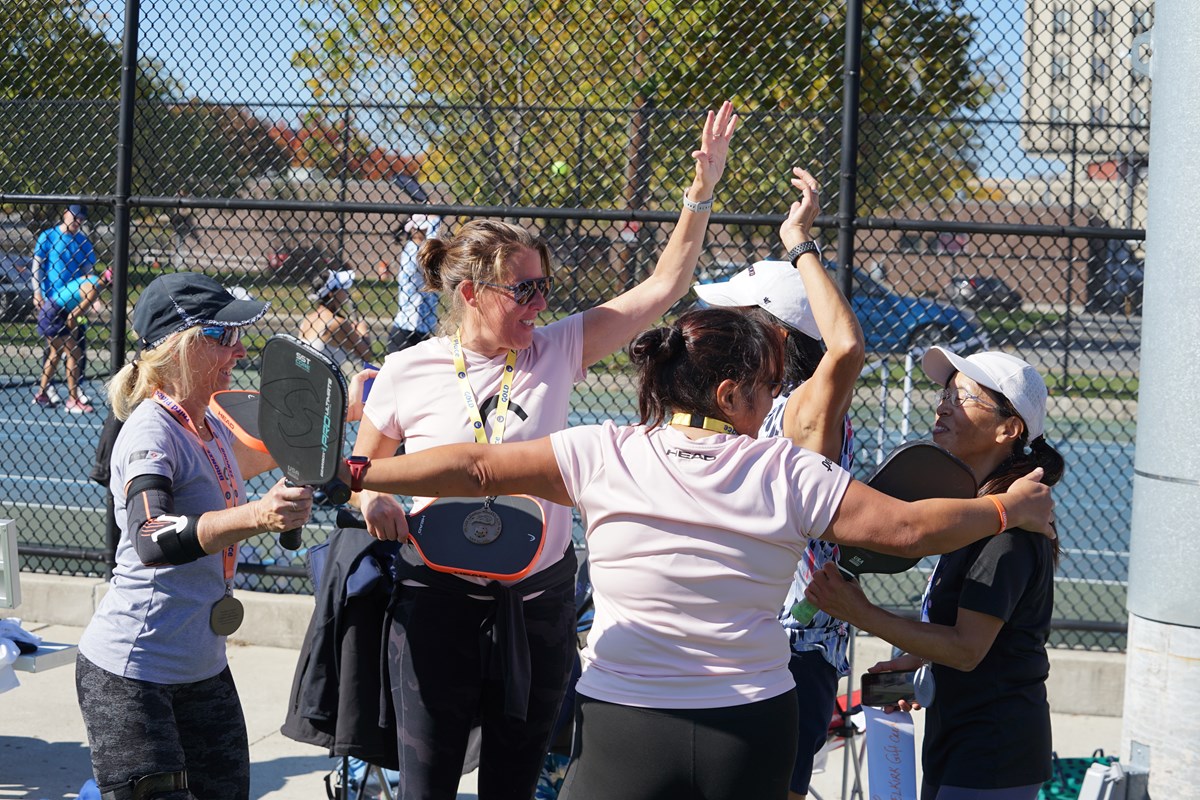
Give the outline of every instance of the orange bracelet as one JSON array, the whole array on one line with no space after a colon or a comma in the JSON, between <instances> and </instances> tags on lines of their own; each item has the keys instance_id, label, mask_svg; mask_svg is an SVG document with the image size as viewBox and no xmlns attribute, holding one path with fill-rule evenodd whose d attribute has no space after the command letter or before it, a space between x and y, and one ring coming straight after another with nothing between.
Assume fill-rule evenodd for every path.
<instances>
[{"instance_id":1,"label":"orange bracelet","mask_svg":"<svg viewBox=\"0 0 1200 800\"><path fill-rule=\"evenodd\" d=\"M996 495L986 495L995 504L999 516L1000 526L997 534L1004 532L1008 527L1008 521L1006 509L1002 503Z\"/></svg>"}]
</instances>

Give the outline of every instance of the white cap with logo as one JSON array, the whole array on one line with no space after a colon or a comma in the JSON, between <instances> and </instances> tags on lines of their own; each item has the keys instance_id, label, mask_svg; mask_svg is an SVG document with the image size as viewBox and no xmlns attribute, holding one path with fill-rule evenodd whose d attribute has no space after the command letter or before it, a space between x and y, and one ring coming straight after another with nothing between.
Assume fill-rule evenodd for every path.
<instances>
[{"instance_id":1,"label":"white cap with logo","mask_svg":"<svg viewBox=\"0 0 1200 800\"><path fill-rule=\"evenodd\" d=\"M926 351L922 359L922 369L934 381L943 387L956 370L983 386L999 393L1009 400L1026 425L1030 442L1044 434L1048 391L1043 378L1034 367L1018 357L1000 351L984 351L966 357L960 356L944 348L935 346Z\"/></svg>"},{"instance_id":2,"label":"white cap with logo","mask_svg":"<svg viewBox=\"0 0 1200 800\"><path fill-rule=\"evenodd\" d=\"M700 299L710 306L733 307L757 306L767 311L789 326L819 341L822 338L812 313L803 281L793 265L785 261L763 260L752 264L726 281L706 284L695 284L693 288Z\"/></svg>"}]
</instances>

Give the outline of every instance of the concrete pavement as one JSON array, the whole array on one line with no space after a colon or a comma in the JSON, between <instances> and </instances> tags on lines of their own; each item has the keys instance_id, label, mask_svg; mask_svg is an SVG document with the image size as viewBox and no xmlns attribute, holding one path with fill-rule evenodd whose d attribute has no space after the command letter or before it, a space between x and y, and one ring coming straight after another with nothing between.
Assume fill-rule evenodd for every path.
<instances>
[{"instance_id":1,"label":"concrete pavement","mask_svg":"<svg viewBox=\"0 0 1200 800\"><path fill-rule=\"evenodd\" d=\"M319 800L325 797L324 777L337 765L322 749L290 740L279 733L301 639L312 608L311 598L238 592L247 609L247 622L229 647L230 663L241 695L250 737L252 798L267 800ZM19 672L20 686L0 696L0 800L73 798L90 773L86 736L76 703L73 663L35 673ZM1099 746L1107 753L1119 753L1124 665L1123 654L1052 651L1051 700L1055 747L1062 755L1086 755ZM96 579L24 574L22 578L23 606L0 615L22 617L25 627L48 641L76 642L104 585ZM841 797L843 748L832 752L825 770L814 778L814 790L825 800ZM860 673L887 653L888 647L878 640L860 636L856 641L855 673ZM474 773L460 784L460 800L476 798ZM918 747L922 727L917 714Z\"/></svg>"}]
</instances>

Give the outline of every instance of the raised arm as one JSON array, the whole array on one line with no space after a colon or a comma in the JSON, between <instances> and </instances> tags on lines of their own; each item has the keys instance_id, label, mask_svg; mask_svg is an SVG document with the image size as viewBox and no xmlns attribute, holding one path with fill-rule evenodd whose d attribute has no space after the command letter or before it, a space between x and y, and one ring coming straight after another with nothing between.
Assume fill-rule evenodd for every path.
<instances>
[{"instance_id":1,"label":"raised arm","mask_svg":"<svg viewBox=\"0 0 1200 800\"><path fill-rule=\"evenodd\" d=\"M836 460L840 455L844 433L843 421L852 400L854 387L864 363L865 343L861 327L848 302L824 267L816 252L808 252L799 256L794 263L803 281L815 322L827 349L812 377L795 390L788 399L783 418L783 433L796 444ZM811 174L800 168L794 168L791 183L801 194L801 199L793 203L787 218L780 227L780 239L786 251L812 239L811 232L813 221L820 212L818 184Z\"/></svg>"},{"instance_id":2,"label":"raised arm","mask_svg":"<svg viewBox=\"0 0 1200 800\"><path fill-rule=\"evenodd\" d=\"M531 441L499 444L459 444L436 447L416 454L385 458L372 462L363 481L364 488L376 492L441 497L531 494L562 505L571 505L549 437ZM348 473L342 478L348 481Z\"/></svg>"},{"instance_id":3,"label":"raised arm","mask_svg":"<svg viewBox=\"0 0 1200 800\"><path fill-rule=\"evenodd\" d=\"M730 141L739 122L731 103L726 101L717 112L708 111L703 130L701 146L691 154L695 162L695 177L684 198L701 205L702 210L690 210L685 206L653 273L645 280L614 298L584 313L583 366L588 366L617 351L664 313L688 291L701 251L710 214L710 204L725 167Z\"/></svg>"},{"instance_id":4,"label":"raised arm","mask_svg":"<svg viewBox=\"0 0 1200 800\"><path fill-rule=\"evenodd\" d=\"M830 541L907 557L919 557L949 552L1000 531L1000 510L991 498L997 498L1004 510L1005 528L1018 528L1054 537L1052 521L1054 504L1048 487L1038 482L1042 476L1042 468L1037 468L1025 477L1014 482L1006 493L973 499L931 499L909 502L897 500L857 481L851 482L823 538Z\"/></svg>"}]
</instances>

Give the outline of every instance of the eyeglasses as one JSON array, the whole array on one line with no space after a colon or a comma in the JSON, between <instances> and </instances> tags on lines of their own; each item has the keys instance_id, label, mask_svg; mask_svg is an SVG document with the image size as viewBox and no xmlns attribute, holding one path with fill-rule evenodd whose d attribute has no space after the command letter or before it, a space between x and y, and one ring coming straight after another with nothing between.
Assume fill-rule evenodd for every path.
<instances>
[{"instance_id":1,"label":"eyeglasses","mask_svg":"<svg viewBox=\"0 0 1200 800\"><path fill-rule=\"evenodd\" d=\"M553 288L553 279L549 277L541 277L521 281L515 284L508 285L479 281L475 282L480 285L508 292L518 305L527 305L532 302L536 294L540 293L544 299L548 297Z\"/></svg>"},{"instance_id":2,"label":"eyeglasses","mask_svg":"<svg viewBox=\"0 0 1200 800\"><path fill-rule=\"evenodd\" d=\"M966 402L971 402L987 410L998 413L1005 413L1001 407L979 396L957 387L947 387L934 393L935 405L939 406L944 402L956 407L962 407Z\"/></svg>"},{"instance_id":3,"label":"eyeglasses","mask_svg":"<svg viewBox=\"0 0 1200 800\"><path fill-rule=\"evenodd\" d=\"M202 335L212 340L217 344L224 347L231 347L237 344L240 340L240 334L241 328L232 326L206 326L201 328Z\"/></svg>"}]
</instances>

